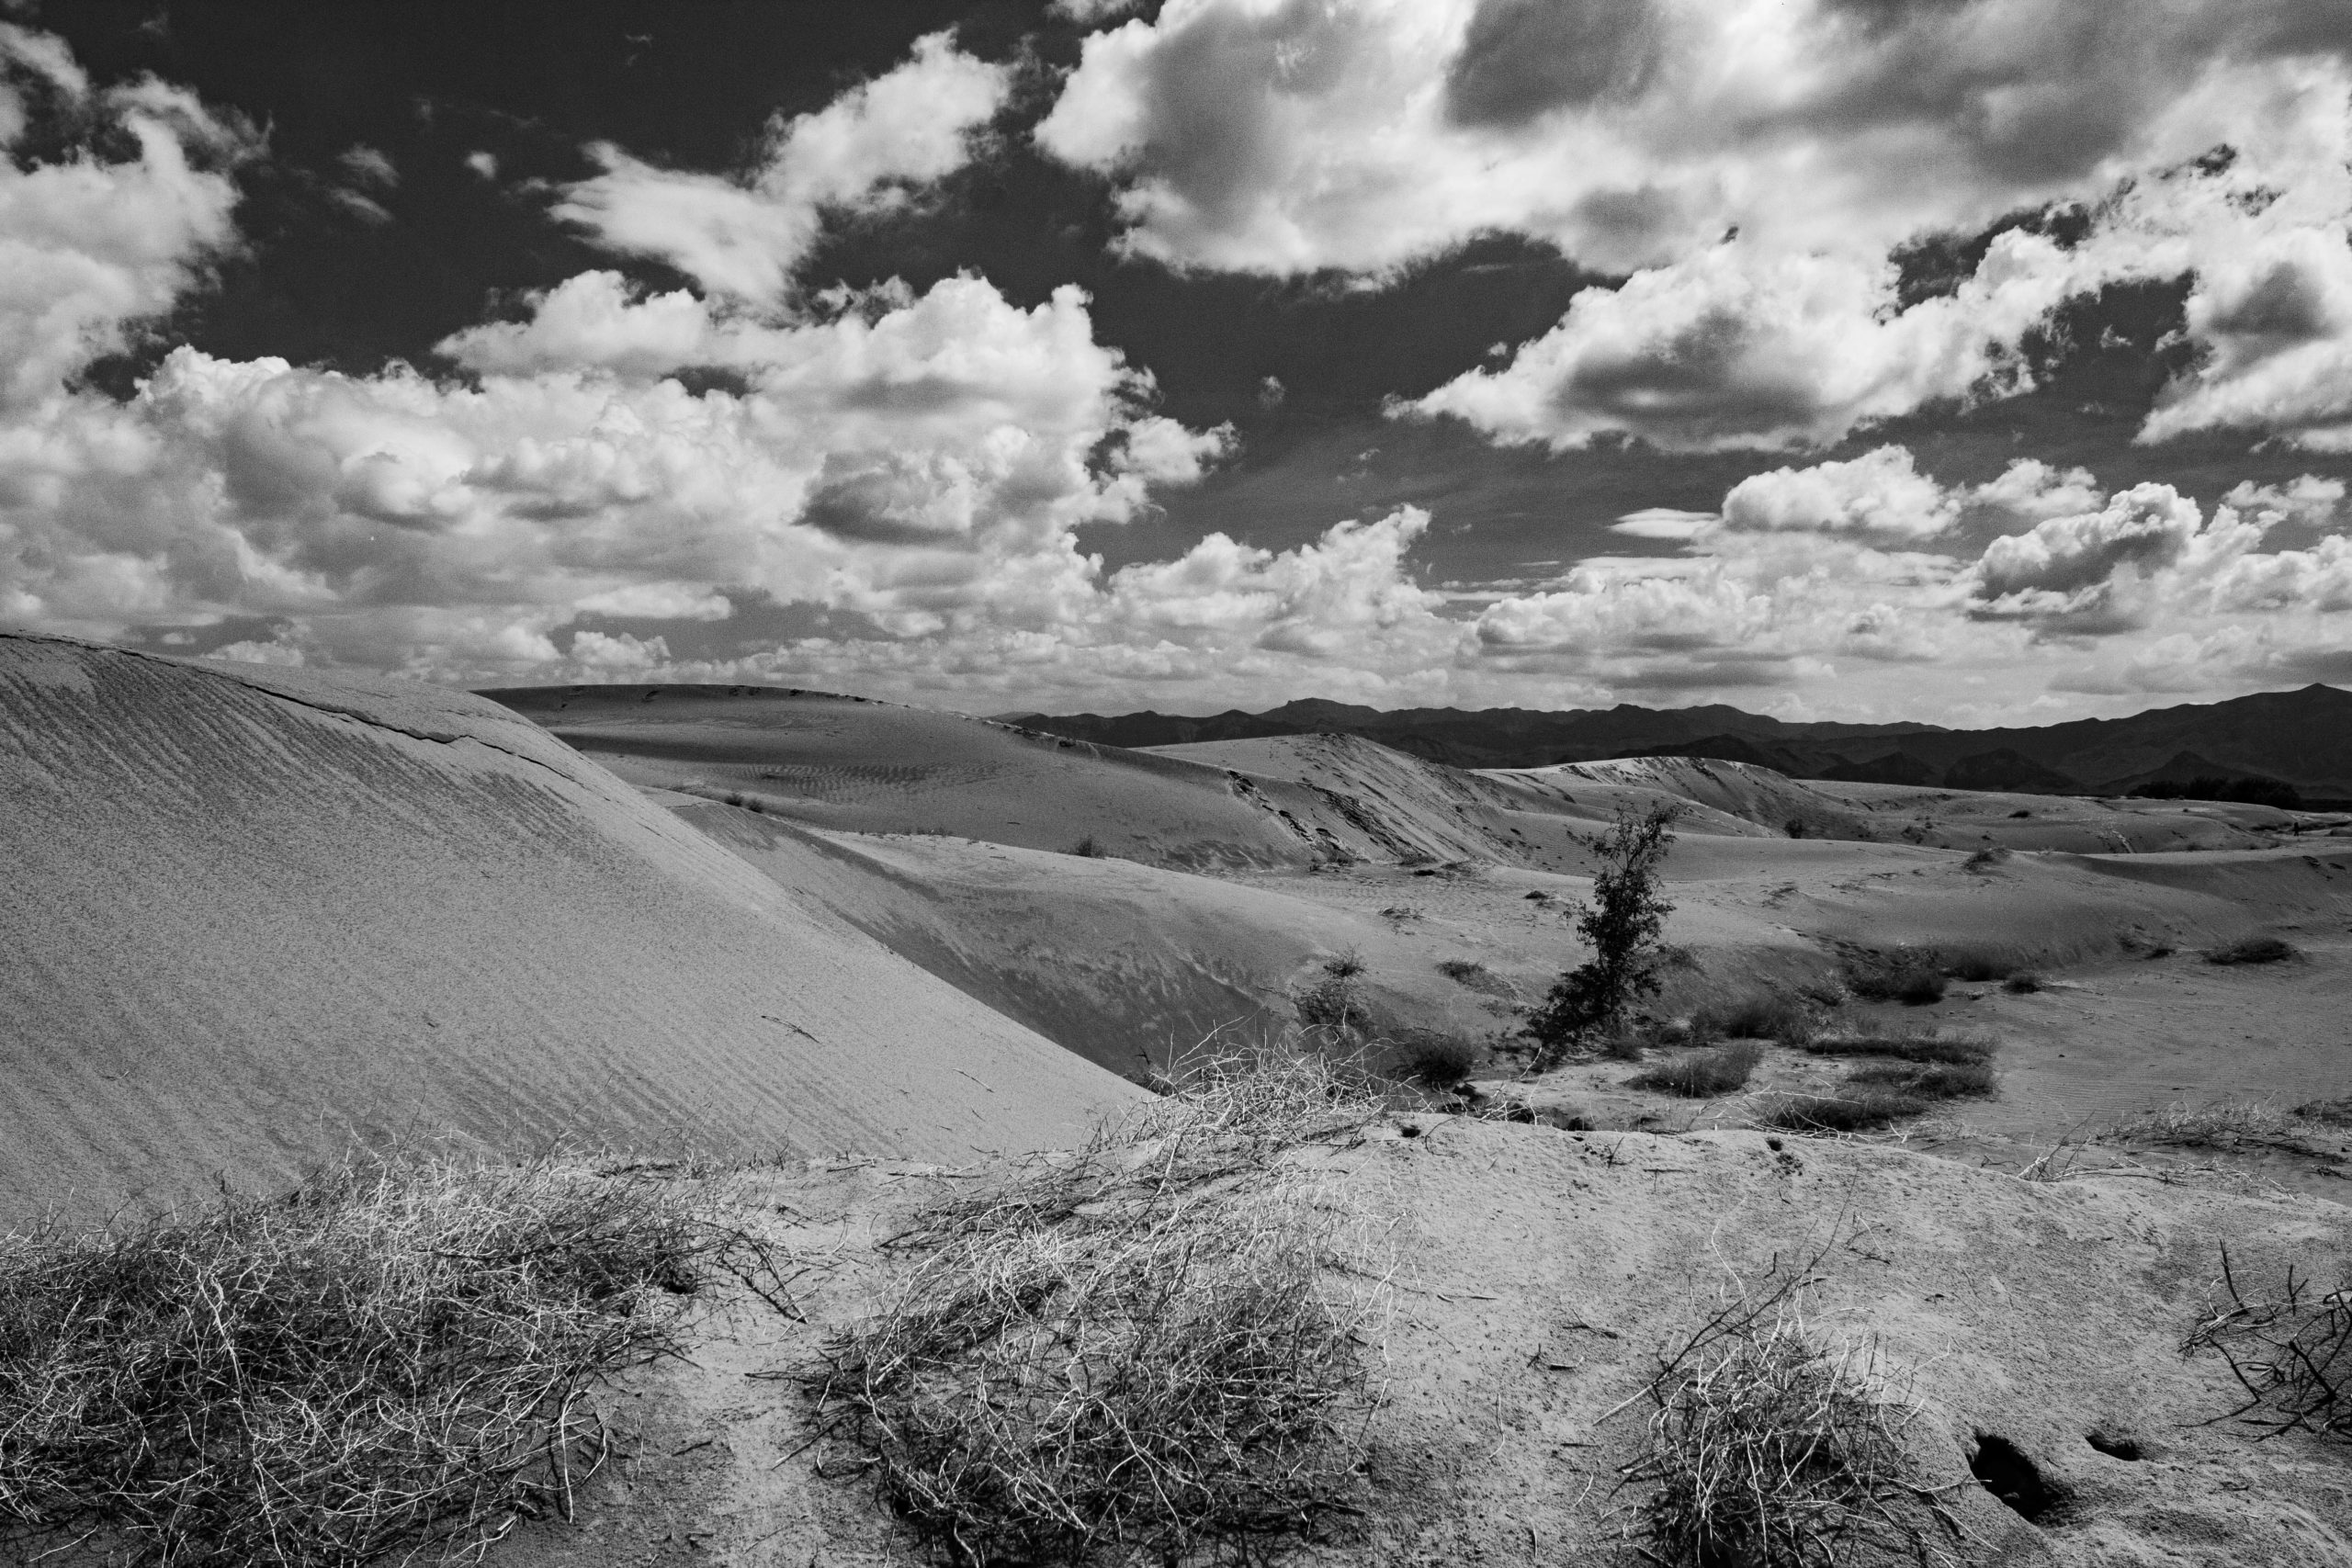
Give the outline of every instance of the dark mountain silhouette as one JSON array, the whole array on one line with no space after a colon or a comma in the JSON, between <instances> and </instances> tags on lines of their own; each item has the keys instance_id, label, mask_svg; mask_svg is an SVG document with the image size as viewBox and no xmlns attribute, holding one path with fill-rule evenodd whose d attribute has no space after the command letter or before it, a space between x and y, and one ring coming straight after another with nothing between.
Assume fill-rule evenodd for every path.
<instances>
[{"instance_id":1,"label":"dark mountain silhouette","mask_svg":"<svg viewBox=\"0 0 2352 1568\"><path fill-rule=\"evenodd\" d=\"M1791 723L1720 705L1659 711L1624 705L1608 710L1419 709L1386 711L1309 698L1254 715L1235 711L1202 718L1142 712L1120 716L1003 716L1009 722L1075 739L1131 747L1319 732L1357 735L1433 761L1465 767L1532 767L1634 755L1674 755L1752 762L1798 777L2044 793L2121 793L2143 783L2245 777L2282 781L2313 800L2352 800L2352 693L2314 683L2301 689L2154 710L2124 718L2082 720L2042 727L1957 730L1922 724Z\"/></svg>"}]
</instances>

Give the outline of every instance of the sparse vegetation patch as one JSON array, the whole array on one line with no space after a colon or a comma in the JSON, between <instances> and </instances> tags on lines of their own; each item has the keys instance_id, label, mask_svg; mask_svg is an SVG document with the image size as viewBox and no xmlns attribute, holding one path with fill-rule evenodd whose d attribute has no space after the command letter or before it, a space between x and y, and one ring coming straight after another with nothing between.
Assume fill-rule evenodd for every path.
<instances>
[{"instance_id":1,"label":"sparse vegetation patch","mask_svg":"<svg viewBox=\"0 0 2352 1568\"><path fill-rule=\"evenodd\" d=\"M1996 1074L1988 1060L1970 1063L1924 1066L1899 1062L1878 1063L1856 1067L1848 1075L1847 1083L1877 1090L1885 1090L1924 1100L1991 1097L1996 1090Z\"/></svg>"},{"instance_id":2,"label":"sparse vegetation patch","mask_svg":"<svg viewBox=\"0 0 2352 1568\"><path fill-rule=\"evenodd\" d=\"M1758 1123L1763 1126L1801 1133L1824 1134L1860 1132L1884 1128L1897 1121L1921 1115L1929 1108L1928 1100L1889 1088L1858 1087L1844 1094L1793 1096L1774 1107Z\"/></svg>"},{"instance_id":3,"label":"sparse vegetation patch","mask_svg":"<svg viewBox=\"0 0 2352 1568\"><path fill-rule=\"evenodd\" d=\"M711 1235L664 1185L532 1168L500 1170L423 1164L332 1168L280 1199L232 1196L199 1213L164 1215L79 1236L49 1230L0 1240L0 1544L77 1540L108 1559L159 1565L359 1564L383 1558L473 1561L522 1517L569 1511L573 1487L605 1458L608 1439L588 1397L601 1379L676 1348L670 1295L696 1288Z\"/></svg>"}]
</instances>

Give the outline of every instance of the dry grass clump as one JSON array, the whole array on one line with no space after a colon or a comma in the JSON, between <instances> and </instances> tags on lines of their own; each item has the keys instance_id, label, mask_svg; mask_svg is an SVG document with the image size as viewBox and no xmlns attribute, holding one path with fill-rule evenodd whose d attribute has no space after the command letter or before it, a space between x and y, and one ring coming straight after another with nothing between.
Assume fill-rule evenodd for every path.
<instances>
[{"instance_id":1,"label":"dry grass clump","mask_svg":"<svg viewBox=\"0 0 2352 1568\"><path fill-rule=\"evenodd\" d=\"M2019 950L2003 945L1970 944L1939 947L1935 957L1947 976L1972 983L2002 981L2025 968L2028 958Z\"/></svg>"},{"instance_id":2,"label":"dry grass clump","mask_svg":"<svg viewBox=\"0 0 2352 1568\"><path fill-rule=\"evenodd\" d=\"M2223 1100L2199 1105L2177 1102L2125 1119L2100 1134L2105 1141L2150 1143L2180 1146L2227 1148L2248 1144L2264 1145L2293 1144L2326 1131L2299 1111L2290 1111L2269 1102Z\"/></svg>"},{"instance_id":3,"label":"dry grass clump","mask_svg":"<svg viewBox=\"0 0 2352 1568\"><path fill-rule=\"evenodd\" d=\"M1814 1568L1865 1561L1934 1561L1932 1525L1951 1528L1936 1488L1915 1482L1900 1435L1918 1410L1893 1388L1874 1348L1815 1341L1785 1304L1769 1325L1757 1319L1727 1327L1719 1317L1712 1342L1687 1348L1651 1387L1656 1404L1647 1452L1623 1472L1628 1482L1650 1486L1638 1518L1653 1559L1677 1568Z\"/></svg>"},{"instance_id":4,"label":"dry grass clump","mask_svg":"<svg viewBox=\"0 0 2352 1568\"><path fill-rule=\"evenodd\" d=\"M1481 962L1449 958L1435 964L1438 972L1466 988L1505 998L1515 998L1519 994L1517 988L1507 979L1490 971Z\"/></svg>"},{"instance_id":5,"label":"dry grass clump","mask_svg":"<svg viewBox=\"0 0 2352 1568\"><path fill-rule=\"evenodd\" d=\"M1809 1054L1836 1056L1887 1057L1917 1063L1931 1063L1964 1066L1989 1062L1998 1046L1995 1041L1974 1034L1945 1034L1934 1030L1829 1034L1819 1036L1806 1044Z\"/></svg>"},{"instance_id":6,"label":"dry grass clump","mask_svg":"<svg viewBox=\"0 0 2352 1568\"><path fill-rule=\"evenodd\" d=\"M2223 965L2268 964L2288 961L2300 955L2300 951L2283 940L2274 936L2256 935L2245 937L2208 950L2202 954L2208 963Z\"/></svg>"},{"instance_id":7,"label":"dry grass clump","mask_svg":"<svg viewBox=\"0 0 2352 1568\"><path fill-rule=\"evenodd\" d=\"M1713 1098L1744 1088L1763 1057L1764 1046L1754 1040L1743 1040L1709 1049L1689 1051L1644 1071L1629 1080L1634 1087L1662 1091L1689 1098Z\"/></svg>"},{"instance_id":8,"label":"dry grass clump","mask_svg":"<svg viewBox=\"0 0 2352 1568\"><path fill-rule=\"evenodd\" d=\"M1408 1029L1397 1031L1385 1042L1381 1076L1433 1089L1448 1089L1464 1081L1485 1058L1487 1053L1478 1041L1463 1035L1438 1031Z\"/></svg>"},{"instance_id":9,"label":"dry grass clump","mask_svg":"<svg viewBox=\"0 0 2352 1568\"><path fill-rule=\"evenodd\" d=\"M1356 979L1365 972L1366 964L1352 949L1326 960L1321 966L1323 976L1295 997L1295 1009L1299 1023L1305 1027L1340 1032L1359 1031L1370 1024L1370 1016L1360 997Z\"/></svg>"},{"instance_id":10,"label":"dry grass clump","mask_svg":"<svg viewBox=\"0 0 2352 1568\"><path fill-rule=\"evenodd\" d=\"M2318 1291L2290 1266L2276 1297L2248 1301L2223 1248L2222 1295L2182 1346L2184 1355L2209 1348L2222 1353L2245 1393L2245 1403L2213 1420L2239 1420L2260 1428L2264 1437L2301 1429L2339 1441L2352 1442L2352 1278L2328 1292Z\"/></svg>"},{"instance_id":11,"label":"dry grass clump","mask_svg":"<svg viewBox=\"0 0 2352 1568\"><path fill-rule=\"evenodd\" d=\"M992 1188L937 1204L905 1239L921 1253L877 1315L836 1343L811 1384L820 1416L858 1450L889 1501L935 1548L957 1562L1180 1560L1285 1536L1308 1537L1359 1503L1365 1393L1358 1341L1365 1309L1329 1272L1339 1219L1280 1157L1284 1150L1361 1123L1379 1109L1313 1057L1269 1061L1215 1063L1186 1089L1102 1135L1073 1157L1029 1162Z\"/></svg>"},{"instance_id":12,"label":"dry grass clump","mask_svg":"<svg viewBox=\"0 0 2352 1568\"><path fill-rule=\"evenodd\" d=\"M648 1181L600 1179L544 1166L496 1170L421 1163L331 1168L277 1200L230 1195L200 1213L156 1216L83 1235L50 1230L0 1239L0 1544L67 1537L56 1549L167 1568L204 1565L361 1563L388 1556L473 1562L522 1517L570 1510L572 1487L605 1458L607 1437L587 1397L599 1380L674 1348L678 1318L661 1303L698 1284L708 1235L673 1189Z\"/></svg>"},{"instance_id":13,"label":"dry grass clump","mask_svg":"<svg viewBox=\"0 0 2352 1568\"><path fill-rule=\"evenodd\" d=\"M1690 1025L1694 1034L1768 1040L1800 1046L1811 1038L1815 1026L1813 1016L1802 1004L1763 989L1701 1006L1692 1015Z\"/></svg>"}]
</instances>

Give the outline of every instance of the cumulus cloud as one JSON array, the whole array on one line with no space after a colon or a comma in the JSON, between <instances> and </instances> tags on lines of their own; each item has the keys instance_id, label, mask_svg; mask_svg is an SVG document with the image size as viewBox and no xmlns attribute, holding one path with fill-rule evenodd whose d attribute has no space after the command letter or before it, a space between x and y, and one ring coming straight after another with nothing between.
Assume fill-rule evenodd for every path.
<instances>
[{"instance_id":1,"label":"cumulus cloud","mask_svg":"<svg viewBox=\"0 0 2352 1568\"><path fill-rule=\"evenodd\" d=\"M710 293L772 308L786 300L794 267L814 243L827 210L871 210L904 200L906 186L939 180L961 167L968 157L970 133L997 113L1010 86L1010 69L964 55L944 31L920 39L909 62L814 112L771 123L766 149L754 167L739 178L659 168L606 143L589 150L605 172L568 187L553 210L612 251L666 261Z\"/></svg>"},{"instance_id":2,"label":"cumulus cloud","mask_svg":"<svg viewBox=\"0 0 2352 1568\"><path fill-rule=\"evenodd\" d=\"M1538 237L1624 284L1586 290L1553 331L1399 411L1462 418L1500 441L1572 447L1617 431L1676 450L1824 443L1922 406L2027 390L2019 344L2056 303L2111 282L2194 275L2188 336L2203 356L2148 421L2146 440L2229 424L2278 433L2317 451L2352 446L2352 258L2340 240L2352 210L2352 19L2308 0L2154 9L2125 0L1993 0L1968 6L1633 0L1597 6L1532 0L1382 0L1338 8L1303 0L1171 0L1158 15L1096 32L1035 140L1050 154L1113 179L1126 250L1176 265L1284 275L1333 267L1377 276L1491 231ZM1918 235L1975 232L2003 215L2072 201L2092 206L2088 243L2063 244L2012 228L1968 271L1922 298L1900 277L1895 252Z\"/></svg>"},{"instance_id":3,"label":"cumulus cloud","mask_svg":"<svg viewBox=\"0 0 2352 1568\"><path fill-rule=\"evenodd\" d=\"M7 156L0 156L0 411L33 408L95 357L127 348L141 321L163 313L235 239L231 215L237 193L223 168L252 145L243 126L204 111L193 99L150 84L95 94L57 39L0 25L0 130L8 131ZM68 100L67 122L122 135L136 154L118 159L84 146L62 158L30 163L16 154L26 126L20 96L8 81L30 74Z\"/></svg>"}]
</instances>

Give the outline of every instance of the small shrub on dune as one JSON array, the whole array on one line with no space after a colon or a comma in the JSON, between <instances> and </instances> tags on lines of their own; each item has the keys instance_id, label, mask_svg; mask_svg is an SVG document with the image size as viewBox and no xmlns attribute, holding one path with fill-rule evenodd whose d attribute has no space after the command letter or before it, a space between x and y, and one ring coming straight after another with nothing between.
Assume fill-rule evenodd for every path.
<instances>
[{"instance_id":1,"label":"small shrub on dune","mask_svg":"<svg viewBox=\"0 0 2352 1568\"><path fill-rule=\"evenodd\" d=\"M2008 861L2011 857L2011 852L2005 848L1996 846L1984 846L1974 850L1963 863L1964 869L1972 873L1984 873ZM2018 813L2013 815L2030 815L2030 813Z\"/></svg>"},{"instance_id":2,"label":"small shrub on dune","mask_svg":"<svg viewBox=\"0 0 2352 1568\"><path fill-rule=\"evenodd\" d=\"M705 1231L670 1189L534 1168L517 1171L423 1165L332 1169L278 1200L229 1196L213 1207L77 1236L51 1231L0 1239L0 1545L68 1534L112 1560L168 1564L355 1564L381 1557L474 1559L523 1517L569 1509L572 1487L605 1458L608 1437L585 1399L600 1379L676 1348L676 1318L661 1302L696 1286L708 1255Z\"/></svg>"},{"instance_id":3,"label":"small shrub on dune","mask_svg":"<svg viewBox=\"0 0 2352 1568\"><path fill-rule=\"evenodd\" d=\"M1945 1035L1929 1030L1917 1032L1849 1033L1820 1035L1806 1045L1808 1053L1818 1055L1897 1058L1907 1062L1960 1065L1988 1063L1997 1049L1996 1042L1982 1036L1970 1034Z\"/></svg>"},{"instance_id":4,"label":"small shrub on dune","mask_svg":"<svg viewBox=\"0 0 2352 1568\"><path fill-rule=\"evenodd\" d=\"M1369 1015L1359 998L1354 980L1365 971L1364 962L1352 949L1325 961L1322 965L1323 976L1297 997L1294 1005L1299 1022L1306 1027L1334 1031L1360 1030L1369 1022Z\"/></svg>"},{"instance_id":5,"label":"small shrub on dune","mask_svg":"<svg viewBox=\"0 0 2352 1568\"><path fill-rule=\"evenodd\" d=\"M2045 990L2046 983L2041 976L2030 970L2018 970L2008 975L2003 981L2003 990L2012 994L2032 994Z\"/></svg>"},{"instance_id":6,"label":"small shrub on dune","mask_svg":"<svg viewBox=\"0 0 2352 1568\"><path fill-rule=\"evenodd\" d=\"M1895 1001L1917 1006L1940 1001L1948 987L1947 978L1927 958L1905 953L1893 957L1875 955L1848 963L1845 976L1848 987L1858 998L1869 1001Z\"/></svg>"},{"instance_id":7,"label":"small shrub on dune","mask_svg":"<svg viewBox=\"0 0 2352 1568\"><path fill-rule=\"evenodd\" d=\"M1107 858L1107 852L1095 836L1090 834L1082 837L1068 852L1078 858Z\"/></svg>"},{"instance_id":8,"label":"small shrub on dune","mask_svg":"<svg viewBox=\"0 0 2352 1568\"><path fill-rule=\"evenodd\" d=\"M2272 964L2290 960L2299 956L2299 950L2276 936L2250 936L2208 950L2203 955L2208 963L2223 965Z\"/></svg>"},{"instance_id":9,"label":"small shrub on dune","mask_svg":"<svg viewBox=\"0 0 2352 1568\"><path fill-rule=\"evenodd\" d=\"M1713 1048L1687 1052L1642 1072L1630 1080L1634 1086L1689 1098L1712 1098L1735 1091L1747 1084L1763 1056L1764 1046L1753 1040L1742 1040Z\"/></svg>"},{"instance_id":10,"label":"small shrub on dune","mask_svg":"<svg viewBox=\"0 0 2352 1568\"><path fill-rule=\"evenodd\" d=\"M2265 1145L2290 1144L2323 1131L2301 1110L2291 1112L2267 1101L2222 1100L2199 1105L2177 1102L2122 1120L2103 1134L2107 1140L2161 1144L2179 1146L2227 1148L2245 1144Z\"/></svg>"}]
</instances>

